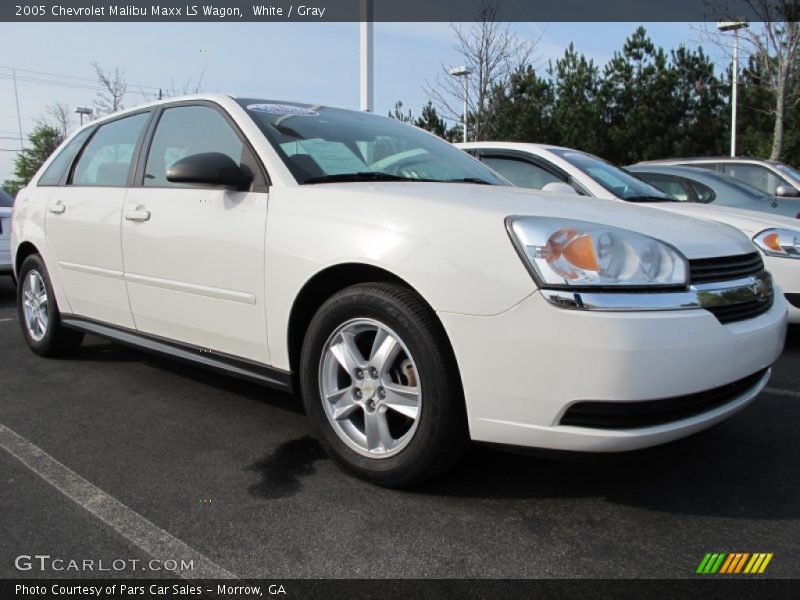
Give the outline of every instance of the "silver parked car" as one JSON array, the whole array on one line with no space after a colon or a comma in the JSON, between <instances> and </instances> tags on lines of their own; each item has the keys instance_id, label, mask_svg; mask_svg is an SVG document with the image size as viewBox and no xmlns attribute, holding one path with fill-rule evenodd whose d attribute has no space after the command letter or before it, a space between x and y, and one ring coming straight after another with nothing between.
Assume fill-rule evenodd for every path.
<instances>
[{"instance_id":1,"label":"silver parked car","mask_svg":"<svg viewBox=\"0 0 800 600\"><path fill-rule=\"evenodd\" d=\"M679 200L750 210L796 218L800 218L800 204L795 200L770 195L752 186L721 173L702 168L666 165L637 164L625 168L638 178Z\"/></svg>"},{"instance_id":2,"label":"silver parked car","mask_svg":"<svg viewBox=\"0 0 800 600\"><path fill-rule=\"evenodd\" d=\"M11 222L14 200L11 196L0 188L0 275L12 275L12 266L10 250L10 238Z\"/></svg>"},{"instance_id":3,"label":"silver parked car","mask_svg":"<svg viewBox=\"0 0 800 600\"><path fill-rule=\"evenodd\" d=\"M643 162L638 164L651 166L656 165L675 165L696 167L722 173L757 188L770 195L800 199L800 172L792 167L777 161L738 157L705 157L703 158L685 158L667 159Z\"/></svg>"}]
</instances>

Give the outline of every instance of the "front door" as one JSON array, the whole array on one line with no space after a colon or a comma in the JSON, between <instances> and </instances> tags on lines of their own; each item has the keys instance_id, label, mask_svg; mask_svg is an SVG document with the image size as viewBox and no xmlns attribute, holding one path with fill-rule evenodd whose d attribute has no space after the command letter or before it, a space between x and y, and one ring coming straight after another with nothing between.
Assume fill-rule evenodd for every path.
<instances>
[{"instance_id":1,"label":"front door","mask_svg":"<svg viewBox=\"0 0 800 600\"><path fill-rule=\"evenodd\" d=\"M212 106L199 104L166 108L161 114L146 157L142 185L131 189L124 203L122 238L126 283L137 331L268 364L264 297L264 250L268 196L263 175L256 165L254 157L238 132L220 110ZM251 191L236 191L215 187L170 183L166 177L166 169L174 162L188 155L219 151L259 172Z\"/></svg>"}]
</instances>

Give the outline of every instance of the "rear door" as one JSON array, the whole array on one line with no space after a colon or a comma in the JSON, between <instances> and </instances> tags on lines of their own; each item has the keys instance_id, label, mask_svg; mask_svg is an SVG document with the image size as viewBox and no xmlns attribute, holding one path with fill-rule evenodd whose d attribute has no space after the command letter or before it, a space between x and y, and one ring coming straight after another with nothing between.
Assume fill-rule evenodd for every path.
<instances>
[{"instance_id":1,"label":"rear door","mask_svg":"<svg viewBox=\"0 0 800 600\"><path fill-rule=\"evenodd\" d=\"M65 185L54 187L49 199L45 223L46 235L51 252L55 259L64 291L75 314L96 320L124 327L134 328L124 280L120 233L123 204L134 169L134 159L137 155L151 112L141 112L101 124L93 133L73 164Z\"/></svg>"},{"instance_id":2,"label":"rear door","mask_svg":"<svg viewBox=\"0 0 800 600\"><path fill-rule=\"evenodd\" d=\"M125 201L122 230L122 247L125 263L125 278L136 326L139 331L217 352L268 364L264 287L264 251L267 209L266 177L251 148L235 125L222 109L209 103L190 103L163 108L143 160L143 169ZM248 191L237 191L211 186L178 184L167 181L166 170L174 162L187 156L208 152L225 153L237 163L248 165L256 179Z\"/></svg>"}]
</instances>

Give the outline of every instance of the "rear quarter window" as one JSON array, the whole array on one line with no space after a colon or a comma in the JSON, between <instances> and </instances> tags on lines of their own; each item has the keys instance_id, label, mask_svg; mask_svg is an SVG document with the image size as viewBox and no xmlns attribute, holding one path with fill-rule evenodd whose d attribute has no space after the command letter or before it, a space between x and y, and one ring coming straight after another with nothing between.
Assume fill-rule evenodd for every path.
<instances>
[{"instance_id":1,"label":"rear quarter window","mask_svg":"<svg viewBox=\"0 0 800 600\"><path fill-rule=\"evenodd\" d=\"M63 176L69 168L73 160L89 136L93 128L88 128L78 133L66 146L60 150L55 158L47 168L37 182L38 186L56 186L63 180Z\"/></svg>"}]
</instances>

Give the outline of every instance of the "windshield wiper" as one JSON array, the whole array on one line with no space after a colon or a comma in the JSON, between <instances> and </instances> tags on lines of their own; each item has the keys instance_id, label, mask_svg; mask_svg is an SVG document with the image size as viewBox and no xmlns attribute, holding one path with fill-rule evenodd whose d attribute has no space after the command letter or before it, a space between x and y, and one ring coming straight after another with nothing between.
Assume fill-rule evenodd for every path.
<instances>
[{"instance_id":1,"label":"windshield wiper","mask_svg":"<svg viewBox=\"0 0 800 600\"><path fill-rule=\"evenodd\" d=\"M443 182L454 183L469 183L485 185L493 185L492 183L483 179L475 177L467 177L463 178L456 178L452 179L442 180Z\"/></svg>"},{"instance_id":2,"label":"windshield wiper","mask_svg":"<svg viewBox=\"0 0 800 600\"><path fill-rule=\"evenodd\" d=\"M625 201L632 202L678 202L680 201L666 196L641 195L637 196L625 197L623 198Z\"/></svg>"},{"instance_id":3,"label":"windshield wiper","mask_svg":"<svg viewBox=\"0 0 800 600\"><path fill-rule=\"evenodd\" d=\"M377 181L432 181L430 180L403 177L380 172L366 171L362 172L332 174L309 178L302 182L306 184L342 182Z\"/></svg>"}]
</instances>

